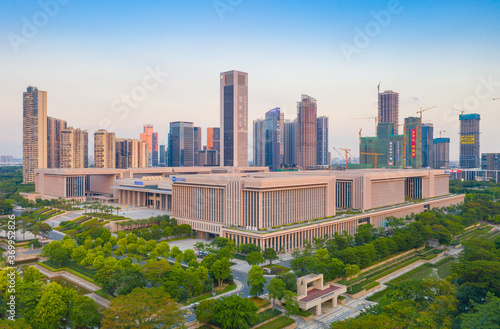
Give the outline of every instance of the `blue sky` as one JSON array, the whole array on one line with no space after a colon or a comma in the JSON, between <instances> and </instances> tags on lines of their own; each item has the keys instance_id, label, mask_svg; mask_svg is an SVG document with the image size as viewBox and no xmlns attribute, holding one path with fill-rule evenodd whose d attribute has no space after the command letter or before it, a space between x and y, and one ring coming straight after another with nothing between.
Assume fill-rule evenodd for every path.
<instances>
[{"instance_id":1,"label":"blue sky","mask_svg":"<svg viewBox=\"0 0 500 329\"><path fill-rule=\"evenodd\" d=\"M451 159L458 159L458 117L450 108L469 108L483 115L481 151L499 153L495 128L499 120L500 101L493 102L492 97L500 97L500 69L498 59L500 47L500 1L263 1L259 0L139 1L104 1L60 0L57 12L45 22L43 4L53 4L57 0L27 1L5 1L0 4L0 87L1 93L0 154L22 156L22 93L30 83L48 92L48 111L50 116L66 119L70 125L86 129L91 133L105 124L112 126L119 137L138 137L144 123L153 123L160 134L160 141L167 141L168 122L178 120L192 121L204 128L219 125L219 72L238 69L249 73L249 120L263 117L268 108L281 107L289 120L296 117L296 102L304 92L318 99L318 114L330 116L330 146L358 149L358 130L363 127L363 136L373 135L374 125L370 120L355 120L351 118L376 116L376 85L382 80L381 90L390 89L400 92L400 118L413 115L421 107L439 106L425 113L424 120L432 120L436 130L446 130L445 135L452 138ZM159 68L168 75L125 115L113 110L117 101L143 83L149 68ZM355 39L358 30L369 33L369 44L356 46ZM27 37L22 30L26 23L39 24L38 31ZM358 47L349 60L343 54L344 45ZM380 25L374 17L384 11L390 13L390 18ZM12 36L23 37L25 42L13 47ZM391 13L388 8L398 8L397 12Z\"/></svg>"}]
</instances>

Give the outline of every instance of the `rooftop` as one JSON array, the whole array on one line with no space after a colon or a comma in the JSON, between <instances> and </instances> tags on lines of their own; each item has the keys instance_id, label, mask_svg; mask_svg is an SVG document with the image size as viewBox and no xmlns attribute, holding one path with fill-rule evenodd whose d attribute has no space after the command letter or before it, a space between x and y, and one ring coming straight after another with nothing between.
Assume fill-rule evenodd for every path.
<instances>
[{"instance_id":1,"label":"rooftop","mask_svg":"<svg viewBox=\"0 0 500 329\"><path fill-rule=\"evenodd\" d=\"M338 286L330 285L327 289L323 290L312 289L307 292L307 296L299 300L301 302L308 302L321 297L334 291L340 289L340 287Z\"/></svg>"}]
</instances>

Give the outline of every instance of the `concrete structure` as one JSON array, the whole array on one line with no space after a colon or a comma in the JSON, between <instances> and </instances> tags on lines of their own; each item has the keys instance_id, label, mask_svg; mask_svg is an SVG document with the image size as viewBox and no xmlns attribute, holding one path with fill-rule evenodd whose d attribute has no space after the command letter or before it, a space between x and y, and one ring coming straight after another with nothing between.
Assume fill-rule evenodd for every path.
<instances>
[{"instance_id":1,"label":"concrete structure","mask_svg":"<svg viewBox=\"0 0 500 329\"><path fill-rule=\"evenodd\" d=\"M120 138L116 139L115 150L115 167L119 169L136 168L142 168L148 166L148 161L147 154L148 154L146 142L142 142L136 139L124 139Z\"/></svg>"},{"instance_id":2,"label":"concrete structure","mask_svg":"<svg viewBox=\"0 0 500 329\"><path fill-rule=\"evenodd\" d=\"M146 142L148 153L148 166L150 167L158 165L158 133L154 132L153 124L145 124L143 128L143 133L140 134L140 141Z\"/></svg>"},{"instance_id":3,"label":"concrete structure","mask_svg":"<svg viewBox=\"0 0 500 329\"><path fill-rule=\"evenodd\" d=\"M35 169L47 168L48 155L47 152L47 91L39 91L37 87L29 86L23 94L23 183L33 183L35 180Z\"/></svg>"},{"instance_id":4,"label":"concrete structure","mask_svg":"<svg viewBox=\"0 0 500 329\"><path fill-rule=\"evenodd\" d=\"M217 156L216 165L220 165L219 155L220 157L220 128L218 127L209 127L211 128L207 128L207 150L210 151L217 151Z\"/></svg>"},{"instance_id":5,"label":"concrete structure","mask_svg":"<svg viewBox=\"0 0 500 329\"><path fill-rule=\"evenodd\" d=\"M460 124L460 153L459 166L462 168L481 168L480 157L480 114L461 114L459 118Z\"/></svg>"},{"instance_id":6,"label":"concrete structure","mask_svg":"<svg viewBox=\"0 0 500 329\"><path fill-rule=\"evenodd\" d=\"M46 169L37 171L36 191L43 198L69 198L110 200L130 206L146 206L171 212L180 224L189 224L202 237L209 235L229 238L239 245L246 243L254 243L262 248L270 247L279 250L282 246L287 252L303 247L304 238L312 242L314 238L323 238L345 230L350 234L355 234L358 225L369 223L381 227L389 216L403 217L429 209L463 202L464 195L449 195L449 174L442 170L375 170L276 172L268 172L268 168L248 167L244 168L226 167L195 167L190 168L96 169L66 170ZM359 210L357 215L338 215L337 210Z\"/></svg>"},{"instance_id":7,"label":"concrete structure","mask_svg":"<svg viewBox=\"0 0 500 329\"><path fill-rule=\"evenodd\" d=\"M434 168L434 142L433 144L434 136L433 138L434 133L433 124L431 123L422 123L422 139L421 137L422 145L422 167L425 168L429 167L430 168Z\"/></svg>"},{"instance_id":8,"label":"concrete structure","mask_svg":"<svg viewBox=\"0 0 500 329\"><path fill-rule=\"evenodd\" d=\"M299 304L299 308L304 311L310 311L316 315L320 315L322 311L322 304L327 303L331 303L332 308L337 307L337 300L339 296L347 291L347 287L343 285L337 284L325 285L323 281L323 274L309 274L309 275L301 277L297 279L297 300Z\"/></svg>"},{"instance_id":9,"label":"concrete structure","mask_svg":"<svg viewBox=\"0 0 500 329\"><path fill-rule=\"evenodd\" d=\"M378 94L378 115L380 123L388 122L392 122L394 125L394 135L398 135L399 113L399 94L390 90L388 90Z\"/></svg>"},{"instance_id":10,"label":"concrete structure","mask_svg":"<svg viewBox=\"0 0 500 329\"><path fill-rule=\"evenodd\" d=\"M59 168L88 168L88 134L86 130L74 129L73 126L60 131L59 143L60 155L58 158L60 162Z\"/></svg>"},{"instance_id":11,"label":"concrete structure","mask_svg":"<svg viewBox=\"0 0 500 329\"><path fill-rule=\"evenodd\" d=\"M471 169L461 169L457 170L450 170L450 175L451 179L467 180L486 181L492 181L496 183L500 183L500 170L493 170Z\"/></svg>"},{"instance_id":12,"label":"concrete structure","mask_svg":"<svg viewBox=\"0 0 500 329\"><path fill-rule=\"evenodd\" d=\"M48 117L47 120L47 153L48 157L47 162L47 168L60 168L60 143L61 131L67 128L67 122L56 118Z\"/></svg>"},{"instance_id":13,"label":"concrete structure","mask_svg":"<svg viewBox=\"0 0 500 329\"><path fill-rule=\"evenodd\" d=\"M330 166L329 159L328 136L328 117L324 116L317 117L317 145L316 158L317 166Z\"/></svg>"},{"instance_id":14,"label":"concrete structure","mask_svg":"<svg viewBox=\"0 0 500 329\"><path fill-rule=\"evenodd\" d=\"M219 156L217 151L215 150L209 150L204 147L204 149L199 151L197 155L198 159L198 165L201 166L218 166L218 160Z\"/></svg>"},{"instance_id":15,"label":"concrete structure","mask_svg":"<svg viewBox=\"0 0 500 329\"><path fill-rule=\"evenodd\" d=\"M161 167L165 167L167 164L167 154L166 145L160 145L159 148L159 166Z\"/></svg>"},{"instance_id":16,"label":"concrete structure","mask_svg":"<svg viewBox=\"0 0 500 329\"><path fill-rule=\"evenodd\" d=\"M483 153L481 159L482 157L481 164L481 169L484 170L500 170L500 153Z\"/></svg>"},{"instance_id":17,"label":"concrete structure","mask_svg":"<svg viewBox=\"0 0 500 329\"><path fill-rule=\"evenodd\" d=\"M450 139L448 138L436 138L433 140L434 148L434 162L432 167L436 169L450 168L449 167L449 159Z\"/></svg>"},{"instance_id":18,"label":"concrete structure","mask_svg":"<svg viewBox=\"0 0 500 329\"><path fill-rule=\"evenodd\" d=\"M193 158L194 156L194 166L199 166L202 164L198 164L198 158L197 156L198 152L202 150L202 128L200 127L194 127L193 133L194 137Z\"/></svg>"},{"instance_id":19,"label":"concrete structure","mask_svg":"<svg viewBox=\"0 0 500 329\"><path fill-rule=\"evenodd\" d=\"M298 113L296 127L296 137L297 149L296 158L298 167L304 170L316 169L316 156L317 130L316 126L317 122L317 106L316 99L306 95L302 95L302 100L297 105L297 111Z\"/></svg>"},{"instance_id":20,"label":"concrete structure","mask_svg":"<svg viewBox=\"0 0 500 329\"><path fill-rule=\"evenodd\" d=\"M259 167L261 166L265 166L265 121L260 118L253 121L253 166Z\"/></svg>"},{"instance_id":21,"label":"concrete structure","mask_svg":"<svg viewBox=\"0 0 500 329\"><path fill-rule=\"evenodd\" d=\"M105 129L100 129L94 132L94 168L116 168L116 140L115 133L106 131Z\"/></svg>"},{"instance_id":22,"label":"concrete structure","mask_svg":"<svg viewBox=\"0 0 500 329\"><path fill-rule=\"evenodd\" d=\"M421 119L418 117L409 117L405 118L406 144L406 162L405 166L411 167L417 169L422 167L422 128Z\"/></svg>"},{"instance_id":23,"label":"concrete structure","mask_svg":"<svg viewBox=\"0 0 500 329\"><path fill-rule=\"evenodd\" d=\"M240 71L228 71L220 74L220 129L221 139L220 162L220 166L228 166L243 167L248 166L248 74Z\"/></svg>"},{"instance_id":24,"label":"concrete structure","mask_svg":"<svg viewBox=\"0 0 500 329\"><path fill-rule=\"evenodd\" d=\"M170 130L168 136L168 167L193 167L195 163L195 153L194 149L195 141L194 129L195 129L193 122L176 121L178 122L170 122Z\"/></svg>"},{"instance_id":25,"label":"concrete structure","mask_svg":"<svg viewBox=\"0 0 500 329\"><path fill-rule=\"evenodd\" d=\"M394 135L394 125L391 121L377 124L377 132L376 137L362 137L360 140L360 165L371 165L371 167L375 167L375 155L363 154L364 153L378 153L377 160L377 168L402 168L404 165L404 135Z\"/></svg>"}]
</instances>

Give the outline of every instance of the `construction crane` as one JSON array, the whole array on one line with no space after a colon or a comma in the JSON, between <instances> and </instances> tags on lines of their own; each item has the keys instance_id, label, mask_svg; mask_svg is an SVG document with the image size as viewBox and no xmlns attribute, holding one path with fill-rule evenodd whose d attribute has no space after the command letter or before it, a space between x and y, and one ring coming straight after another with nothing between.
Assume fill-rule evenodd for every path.
<instances>
[{"instance_id":1,"label":"construction crane","mask_svg":"<svg viewBox=\"0 0 500 329\"><path fill-rule=\"evenodd\" d=\"M375 132L376 134L377 126L378 122L379 124L380 118L379 116L374 116L376 117L369 117L355 118L352 119L366 119L375 120Z\"/></svg>"},{"instance_id":2,"label":"construction crane","mask_svg":"<svg viewBox=\"0 0 500 329\"><path fill-rule=\"evenodd\" d=\"M453 108L452 110L459 112L460 112L461 116L462 115L466 112L469 112L465 110L460 110Z\"/></svg>"},{"instance_id":3,"label":"construction crane","mask_svg":"<svg viewBox=\"0 0 500 329\"><path fill-rule=\"evenodd\" d=\"M362 128L360 128L359 133L359 138L361 142L362 132Z\"/></svg>"},{"instance_id":4,"label":"construction crane","mask_svg":"<svg viewBox=\"0 0 500 329\"><path fill-rule=\"evenodd\" d=\"M349 151L352 151L349 149L343 148L339 148L340 150L345 151L345 167L346 171L348 169Z\"/></svg>"},{"instance_id":5,"label":"construction crane","mask_svg":"<svg viewBox=\"0 0 500 329\"><path fill-rule=\"evenodd\" d=\"M441 130L439 132L440 139L442 137L442 133L445 133L447 131Z\"/></svg>"},{"instance_id":6,"label":"construction crane","mask_svg":"<svg viewBox=\"0 0 500 329\"><path fill-rule=\"evenodd\" d=\"M420 109L421 110L416 112L420 114L420 119L422 123L422 116L423 112L424 112L437 107L438 106L435 106L425 109L420 108Z\"/></svg>"},{"instance_id":7,"label":"construction crane","mask_svg":"<svg viewBox=\"0 0 500 329\"><path fill-rule=\"evenodd\" d=\"M360 152L360 154L369 155L373 155L374 157L374 167L377 168L378 168L377 166L378 156L381 155L385 155L381 153L370 153Z\"/></svg>"}]
</instances>

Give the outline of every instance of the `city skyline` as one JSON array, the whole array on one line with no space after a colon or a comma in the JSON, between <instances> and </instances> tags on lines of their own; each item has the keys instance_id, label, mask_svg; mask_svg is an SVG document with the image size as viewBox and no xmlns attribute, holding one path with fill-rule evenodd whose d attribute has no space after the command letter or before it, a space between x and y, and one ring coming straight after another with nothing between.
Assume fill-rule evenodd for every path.
<instances>
[{"instance_id":1,"label":"city skyline","mask_svg":"<svg viewBox=\"0 0 500 329\"><path fill-rule=\"evenodd\" d=\"M22 156L22 142L19 94L30 84L48 92L48 114L89 132L105 128L127 138L136 137L145 123L153 123L159 133L159 144L166 144L169 121L193 121L203 129L220 125L217 116L219 105L217 73L236 68L250 74L248 122L279 106L285 114L285 119L293 120L296 116L296 98L303 93L313 95L318 101L318 111L330 118L329 146L357 149L357 132L363 127L363 136L375 136L372 121L351 120L355 117L376 116L377 110L376 87L381 80L381 90L393 90L400 94L400 124L403 117L414 116L419 109L438 105L436 109L424 113L424 119L433 122L435 131L445 130L443 137L451 137L450 160L458 161L458 114L450 108L476 107L472 112L482 115L481 152L495 152L494 117L500 103L493 102L491 98L500 96L499 70L495 68L495 53L498 6L492 3L478 8L466 2L433 4L427 2L420 4L401 2L402 12L393 15L391 21L348 63L340 47L342 43L353 44L356 26L362 29L375 18L370 13L388 9L388 2L372 2L364 8L349 4L318 2L303 14L304 24L313 20L323 27L300 31L299 27L292 28L298 37L307 37L316 45L314 54L295 47L295 39L286 38L285 27L274 27L267 33L260 27L245 33L249 43L237 50L232 50L220 57L219 42L232 40L244 27L235 26L235 22L242 20L245 27L255 25L257 19L248 14L264 7L264 2L243 3L224 13L222 21L210 2L198 5L162 4L157 11L173 15L184 11L187 19L179 27L183 32L175 36L160 29L155 33L153 26L164 26L155 14L152 24L146 24L113 49L101 46L111 41L116 31L110 28L110 21L123 28L125 20L138 5L129 2L118 8L112 2L100 5L109 21L99 21L88 34L81 35L83 21L75 19L77 12L85 19L102 17L72 2L60 7L58 13L26 43L20 45L17 54L13 49L8 34L21 34L24 16L30 20L36 11L44 10L36 2L28 1L25 7L13 8L9 3L1 5L10 20L3 27L6 36L0 45L10 66L4 68L5 80L1 84L6 97L0 107L5 116L1 124L0 153L18 158ZM149 75L151 85L157 84L135 108L113 110L113 104L123 94L128 94ZM267 4L261 18L274 16L278 22L299 16L299 8L292 4ZM431 26L424 24L418 31L409 26L433 10L435 16L446 11L448 15ZM234 28L211 46L203 39L208 33L219 34L230 26ZM201 56L192 56L193 44L181 41L182 37L188 37L206 52ZM256 54L274 41L277 50L263 57ZM437 30L444 33L424 42L418 35ZM137 13L136 25L146 21L147 15L145 8ZM453 16L466 13L471 22L453 22ZM126 56L116 56L117 51L129 50L132 41L138 45ZM199 97L188 98L193 81ZM177 47L175 52L167 51L164 44L170 42ZM352 13L352 18L341 18L339 12L348 13ZM196 27L189 24L200 17L204 17ZM155 38L163 41L158 45L148 42ZM163 23L167 26L180 21L172 16L172 22ZM466 32L466 37L458 39L453 36ZM249 139L249 159L253 148ZM199 29L210 26L199 36ZM99 27L105 34L98 38ZM129 33L129 29L122 29L120 33ZM70 40L69 47L60 47ZM82 44L76 45L75 35ZM430 53L439 55L429 59ZM81 47L91 47L82 52ZM89 60L82 61L84 54Z\"/></svg>"}]
</instances>

